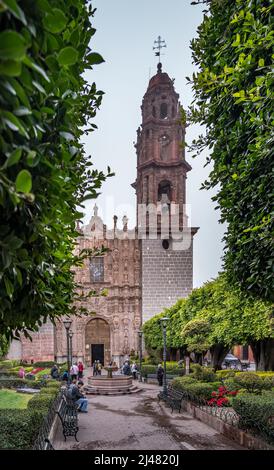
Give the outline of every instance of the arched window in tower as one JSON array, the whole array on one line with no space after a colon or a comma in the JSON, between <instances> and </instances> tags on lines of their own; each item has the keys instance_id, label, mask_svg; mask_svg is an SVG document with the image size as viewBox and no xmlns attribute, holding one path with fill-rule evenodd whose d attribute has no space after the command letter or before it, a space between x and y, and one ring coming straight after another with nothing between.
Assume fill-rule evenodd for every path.
<instances>
[{"instance_id":1,"label":"arched window in tower","mask_svg":"<svg viewBox=\"0 0 274 470\"><path fill-rule=\"evenodd\" d=\"M152 113L153 117L156 117L156 109L154 105L152 108Z\"/></svg>"},{"instance_id":2,"label":"arched window in tower","mask_svg":"<svg viewBox=\"0 0 274 470\"><path fill-rule=\"evenodd\" d=\"M158 201L164 200L167 201L167 199L170 203L171 199L171 185L169 181L165 180L164 180L160 182L158 188Z\"/></svg>"},{"instance_id":3,"label":"arched window in tower","mask_svg":"<svg viewBox=\"0 0 274 470\"><path fill-rule=\"evenodd\" d=\"M175 107L173 104L172 109L172 117L174 118L176 114Z\"/></svg>"},{"instance_id":4,"label":"arched window in tower","mask_svg":"<svg viewBox=\"0 0 274 470\"><path fill-rule=\"evenodd\" d=\"M163 102L162 104L161 102L160 111L160 117L161 119L165 119L167 118L168 110L167 103Z\"/></svg>"}]
</instances>

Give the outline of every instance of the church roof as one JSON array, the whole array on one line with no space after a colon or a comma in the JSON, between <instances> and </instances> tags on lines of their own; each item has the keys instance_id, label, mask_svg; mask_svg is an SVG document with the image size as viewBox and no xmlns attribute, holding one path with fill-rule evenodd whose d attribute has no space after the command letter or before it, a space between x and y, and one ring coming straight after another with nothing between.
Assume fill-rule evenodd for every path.
<instances>
[{"instance_id":1,"label":"church roof","mask_svg":"<svg viewBox=\"0 0 274 470\"><path fill-rule=\"evenodd\" d=\"M163 72L162 71L162 65L160 62L158 65L158 70L157 74L152 77L149 82L148 89L150 89L155 86L159 85L163 85L167 84L173 86L173 83L171 79L167 73Z\"/></svg>"}]
</instances>

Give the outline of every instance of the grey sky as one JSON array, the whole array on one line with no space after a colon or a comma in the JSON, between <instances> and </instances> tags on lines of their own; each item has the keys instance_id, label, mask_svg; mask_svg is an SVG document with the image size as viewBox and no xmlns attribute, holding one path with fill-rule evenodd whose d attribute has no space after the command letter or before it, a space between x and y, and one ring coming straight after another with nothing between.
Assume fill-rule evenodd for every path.
<instances>
[{"instance_id":1,"label":"grey sky","mask_svg":"<svg viewBox=\"0 0 274 470\"><path fill-rule=\"evenodd\" d=\"M140 106L150 77L156 73L157 60L152 50L154 40L160 35L166 40L167 47L162 58L163 68L175 81L175 89L180 95L181 103L186 109L193 99L191 88L184 77L191 76L194 70L191 57L190 42L196 35L197 26L202 22L202 6L190 6L190 0L93 0L92 5L97 8L93 24L97 31L91 43L92 50L102 54L106 62L89 71L86 76L90 82L96 81L97 87L105 92L102 105L95 120L99 129L85 138L86 152L91 155L95 167L104 170L108 164L117 175L104 184L101 194L96 202L99 207L99 214L108 225L112 225L112 220L114 213L118 215L120 221L126 211L129 218L129 229L135 225L135 195L131 184L136 178L136 155L133 143L136 139L136 130L141 123L141 115ZM218 223L219 213L213 209L215 204L211 201L212 192L198 190L201 184L208 175L209 167L203 168L206 157L205 153L202 157L194 159L188 154L187 159L193 169L188 175L187 186L187 203L191 204L191 215L192 225L201 227L194 239L194 287L200 286L204 282L216 276L221 267L223 227ZM197 125L187 128L186 138L188 143L202 131ZM90 201L86 205L85 223L89 220L94 202ZM113 204L113 209L105 210Z\"/></svg>"}]
</instances>

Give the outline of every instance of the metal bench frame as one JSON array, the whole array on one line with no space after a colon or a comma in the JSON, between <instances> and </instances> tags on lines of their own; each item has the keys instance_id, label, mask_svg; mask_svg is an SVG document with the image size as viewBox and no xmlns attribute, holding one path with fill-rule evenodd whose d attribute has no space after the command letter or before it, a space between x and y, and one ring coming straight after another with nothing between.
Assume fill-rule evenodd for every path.
<instances>
[{"instance_id":1,"label":"metal bench frame","mask_svg":"<svg viewBox=\"0 0 274 470\"><path fill-rule=\"evenodd\" d=\"M64 395L59 409L56 412L60 419L62 424L63 429L63 433L65 441L68 436L73 436L78 443L77 434L79 430L78 421L77 405L70 399Z\"/></svg>"},{"instance_id":2,"label":"metal bench frame","mask_svg":"<svg viewBox=\"0 0 274 470\"><path fill-rule=\"evenodd\" d=\"M168 406L172 409L172 414L174 409L177 409L180 413L182 405L183 394L179 391L175 390L173 387L169 386L166 395L163 391L158 394L158 401L162 400L166 402Z\"/></svg>"}]
</instances>

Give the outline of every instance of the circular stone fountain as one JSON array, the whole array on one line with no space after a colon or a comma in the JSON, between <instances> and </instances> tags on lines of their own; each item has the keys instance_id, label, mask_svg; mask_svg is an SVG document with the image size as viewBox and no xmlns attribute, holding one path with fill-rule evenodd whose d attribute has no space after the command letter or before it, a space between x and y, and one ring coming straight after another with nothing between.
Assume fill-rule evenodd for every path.
<instances>
[{"instance_id":1,"label":"circular stone fountain","mask_svg":"<svg viewBox=\"0 0 274 470\"><path fill-rule=\"evenodd\" d=\"M117 367L109 366L105 368L109 374L106 376L96 376L88 377L88 384L84 388L86 394L107 395L120 395L137 393L141 391L133 382L132 376L118 375L113 376L112 372L118 370Z\"/></svg>"}]
</instances>

